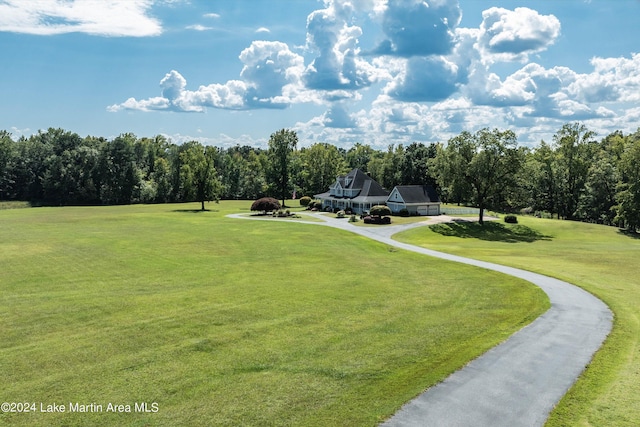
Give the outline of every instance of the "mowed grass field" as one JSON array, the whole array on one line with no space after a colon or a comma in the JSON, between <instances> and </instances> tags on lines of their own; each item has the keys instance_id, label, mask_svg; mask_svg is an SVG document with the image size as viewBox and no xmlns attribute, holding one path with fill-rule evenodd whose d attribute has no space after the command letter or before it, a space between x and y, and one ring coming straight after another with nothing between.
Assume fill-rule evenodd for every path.
<instances>
[{"instance_id":1,"label":"mowed grass field","mask_svg":"<svg viewBox=\"0 0 640 427\"><path fill-rule=\"evenodd\" d=\"M520 224L488 223L483 227L470 223L444 224L412 230L393 236L399 240L441 251L525 269L556 277L578 285L594 294L608 304L615 316L613 331L581 378L560 403L547 422L551 426L640 426L640 238L620 232L617 228L576 222L540 219L529 217L518 217Z\"/></svg>"},{"instance_id":2,"label":"mowed grass field","mask_svg":"<svg viewBox=\"0 0 640 427\"><path fill-rule=\"evenodd\" d=\"M391 415L405 402L518 330L549 308L545 294L527 283L495 273L400 251L356 235L316 225L226 218L226 213L249 212L247 201L210 203L208 212L197 212L199 204L11 209L0 212L0 401L36 403L36 413L0 413L0 425L52 426L119 425L135 426L230 425L371 426ZM40 413L40 404L65 406L65 413ZM70 413L70 404L96 410L100 404L102 412ZM110 404L129 406L132 413L107 412ZM151 413L135 412L135 404L146 402Z\"/></svg>"}]
</instances>

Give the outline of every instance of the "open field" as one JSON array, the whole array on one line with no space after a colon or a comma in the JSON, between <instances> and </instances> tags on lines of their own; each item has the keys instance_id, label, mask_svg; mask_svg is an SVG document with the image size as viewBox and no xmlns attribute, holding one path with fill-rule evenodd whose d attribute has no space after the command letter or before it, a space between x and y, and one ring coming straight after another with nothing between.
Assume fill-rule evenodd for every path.
<instances>
[{"instance_id":1,"label":"open field","mask_svg":"<svg viewBox=\"0 0 640 427\"><path fill-rule=\"evenodd\" d=\"M397 250L339 230L292 222L247 221L225 218L226 213L249 211L250 202L208 203L209 212L197 212L198 204L16 209L0 211L0 401L66 405L66 413L0 413L0 425L375 425L419 392L510 335L545 310L548 302L540 290L510 277ZM157 413L106 413L109 404L157 403ZM102 413L69 413L69 403L102 405Z\"/></svg>"},{"instance_id":2,"label":"open field","mask_svg":"<svg viewBox=\"0 0 640 427\"><path fill-rule=\"evenodd\" d=\"M575 222L519 217L520 224L487 223L484 228L474 223L440 224L427 228L414 229L394 236L398 240L441 251L525 269L556 277L583 287L597 296L610 306L615 315L614 329L581 378L561 402L548 421L550 426L637 426L640 419L640 264L640 238L627 235L615 228Z\"/></svg>"}]
</instances>

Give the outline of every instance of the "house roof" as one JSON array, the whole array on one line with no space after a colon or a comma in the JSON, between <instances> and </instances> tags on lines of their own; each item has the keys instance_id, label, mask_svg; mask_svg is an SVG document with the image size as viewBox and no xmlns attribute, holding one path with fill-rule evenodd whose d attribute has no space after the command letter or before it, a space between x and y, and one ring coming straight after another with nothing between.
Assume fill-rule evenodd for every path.
<instances>
[{"instance_id":1,"label":"house roof","mask_svg":"<svg viewBox=\"0 0 640 427\"><path fill-rule=\"evenodd\" d=\"M388 196L389 192L382 187L381 185L358 169L356 169L358 173L366 178L362 186L362 190L359 195L362 196Z\"/></svg>"},{"instance_id":2,"label":"house roof","mask_svg":"<svg viewBox=\"0 0 640 427\"><path fill-rule=\"evenodd\" d=\"M355 168L345 175L337 177L337 181L329 188L333 188L337 182L343 190L360 190L357 194L351 197L345 196L339 198L344 199L348 199L365 202L370 201L383 202L390 193L374 180L358 168ZM328 192L319 194L313 196L317 198L336 198Z\"/></svg>"},{"instance_id":3,"label":"house roof","mask_svg":"<svg viewBox=\"0 0 640 427\"><path fill-rule=\"evenodd\" d=\"M400 194L405 203L409 204L416 203L439 203L440 201L437 193L433 187L426 185L407 185L403 186L396 186L395 188Z\"/></svg>"},{"instance_id":4,"label":"house roof","mask_svg":"<svg viewBox=\"0 0 640 427\"><path fill-rule=\"evenodd\" d=\"M340 177L338 179L344 189L360 189L358 196L363 197L382 196L386 196L390 193L385 190L374 180L358 168L353 168L346 176Z\"/></svg>"}]
</instances>

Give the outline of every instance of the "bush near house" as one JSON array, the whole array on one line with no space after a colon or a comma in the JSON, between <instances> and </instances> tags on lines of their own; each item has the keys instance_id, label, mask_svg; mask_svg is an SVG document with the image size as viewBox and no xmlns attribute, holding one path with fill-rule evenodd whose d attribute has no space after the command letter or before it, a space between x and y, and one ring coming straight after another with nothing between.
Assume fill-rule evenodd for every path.
<instances>
[{"instance_id":1,"label":"bush near house","mask_svg":"<svg viewBox=\"0 0 640 427\"><path fill-rule=\"evenodd\" d=\"M313 209L317 210L321 210L322 208L322 202L318 200L312 200L308 203L307 208L309 210L313 210Z\"/></svg>"},{"instance_id":2,"label":"bush near house","mask_svg":"<svg viewBox=\"0 0 640 427\"><path fill-rule=\"evenodd\" d=\"M387 216L383 217L382 217L378 215L368 215L363 218L364 223L367 224L391 224L391 218Z\"/></svg>"},{"instance_id":3,"label":"bush near house","mask_svg":"<svg viewBox=\"0 0 640 427\"><path fill-rule=\"evenodd\" d=\"M370 215L373 216L381 216L391 215L391 210L388 206L384 205L374 205L370 210Z\"/></svg>"},{"instance_id":4,"label":"bush near house","mask_svg":"<svg viewBox=\"0 0 640 427\"><path fill-rule=\"evenodd\" d=\"M309 206L312 201L311 197L307 196L304 196L299 199L300 206L307 207Z\"/></svg>"},{"instance_id":5,"label":"bush near house","mask_svg":"<svg viewBox=\"0 0 640 427\"><path fill-rule=\"evenodd\" d=\"M407 208L403 208L399 210L398 215L402 217L409 217L410 215L410 214Z\"/></svg>"}]
</instances>

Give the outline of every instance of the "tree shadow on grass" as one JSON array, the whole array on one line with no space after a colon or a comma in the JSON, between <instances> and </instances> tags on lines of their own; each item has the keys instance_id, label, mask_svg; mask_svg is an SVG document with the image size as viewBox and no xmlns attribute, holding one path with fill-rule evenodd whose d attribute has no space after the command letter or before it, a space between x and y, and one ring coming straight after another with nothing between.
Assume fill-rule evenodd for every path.
<instances>
[{"instance_id":1,"label":"tree shadow on grass","mask_svg":"<svg viewBox=\"0 0 640 427\"><path fill-rule=\"evenodd\" d=\"M473 238L490 241L497 241L509 243L532 242L540 240L551 240L552 236L545 235L529 227L518 224L508 226L504 224L496 222L485 222L484 226L476 222L468 222L464 221L460 222L437 224L430 226L431 230L441 235L464 238Z\"/></svg>"},{"instance_id":2,"label":"tree shadow on grass","mask_svg":"<svg viewBox=\"0 0 640 427\"><path fill-rule=\"evenodd\" d=\"M640 239L640 233L636 232L637 231L632 231L625 229L620 229L619 228L618 233L630 238L636 239Z\"/></svg>"}]
</instances>

